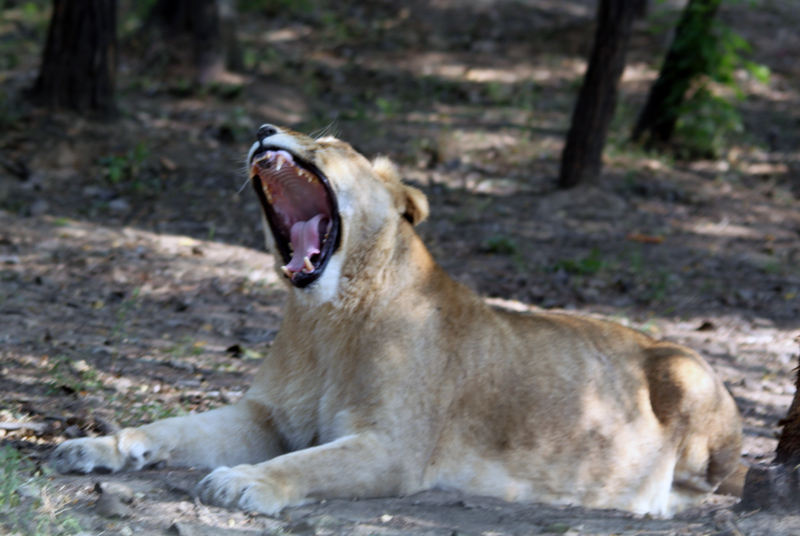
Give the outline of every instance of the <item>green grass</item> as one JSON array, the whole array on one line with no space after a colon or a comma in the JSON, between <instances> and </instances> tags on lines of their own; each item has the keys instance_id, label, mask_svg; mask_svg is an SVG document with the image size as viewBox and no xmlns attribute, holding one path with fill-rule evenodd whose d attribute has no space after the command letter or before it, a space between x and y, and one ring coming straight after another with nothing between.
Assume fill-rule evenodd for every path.
<instances>
[{"instance_id":1,"label":"green grass","mask_svg":"<svg viewBox=\"0 0 800 536\"><path fill-rule=\"evenodd\" d=\"M599 249L592 249L588 255L582 258L576 259L566 259L556 262L549 270L555 272L561 270L572 275L592 275L596 274L607 267L608 263L602 259Z\"/></svg>"},{"instance_id":2,"label":"green grass","mask_svg":"<svg viewBox=\"0 0 800 536\"><path fill-rule=\"evenodd\" d=\"M53 497L47 480L38 468L15 449L9 446L0 448L0 533L17 534L23 536L50 536L73 535L83 530L77 520L63 514L57 500Z\"/></svg>"}]
</instances>

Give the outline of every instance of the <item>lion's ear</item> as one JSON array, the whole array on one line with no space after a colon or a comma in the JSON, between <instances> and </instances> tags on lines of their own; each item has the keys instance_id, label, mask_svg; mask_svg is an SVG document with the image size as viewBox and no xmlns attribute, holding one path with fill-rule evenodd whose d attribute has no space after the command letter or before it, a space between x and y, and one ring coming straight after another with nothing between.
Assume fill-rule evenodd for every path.
<instances>
[{"instance_id":1,"label":"lion's ear","mask_svg":"<svg viewBox=\"0 0 800 536\"><path fill-rule=\"evenodd\" d=\"M414 225L418 224L425 220L429 214L429 204L427 198L424 193L416 188L407 185L403 185L406 202L406 206L403 215L406 219Z\"/></svg>"},{"instance_id":2,"label":"lion's ear","mask_svg":"<svg viewBox=\"0 0 800 536\"><path fill-rule=\"evenodd\" d=\"M429 211L429 205L425 194L421 191L415 188L402 183L400 177L397 167L392 161L385 157L378 157L372 162L373 170L378 177L388 184L388 186L393 189L399 186L400 190L400 199L395 199L398 204L398 209L405 219L415 225L420 223L427 218ZM394 194L397 195L397 189Z\"/></svg>"}]
</instances>

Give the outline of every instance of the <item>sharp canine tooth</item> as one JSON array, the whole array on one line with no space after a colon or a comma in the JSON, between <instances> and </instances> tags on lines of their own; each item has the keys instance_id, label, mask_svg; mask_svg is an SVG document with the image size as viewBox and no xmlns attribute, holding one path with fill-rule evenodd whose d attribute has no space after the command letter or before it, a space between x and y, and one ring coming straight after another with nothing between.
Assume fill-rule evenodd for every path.
<instances>
[{"instance_id":1,"label":"sharp canine tooth","mask_svg":"<svg viewBox=\"0 0 800 536\"><path fill-rule=\"evenodd\" d=\"M280 171L281 168L284 162L284 158L283 156L279 154L276 158L276 171Z\"/></svg>"},{"instance_id":2,"label":"sharp canine tooth","mask_svg":"<svg viewBox=\"0 0 800 536\"><path fill-rule=\"evenodd\" d=\"M286 276L291 279L293 279L294 276L294 272L287 268L287 266L282 266L281 269Z\"/></svg>"},{"instance_id":3,"label":"sharp canine tooth","mask_svg":"<svg viewBox=\"0 0 800 536\"><path fill-rule=\"evenodd\" d=\"M309 258L307 256L303 258L304 264L305 269L309 272L313 272L314 268L314 267Z\"/></svg>"}]
</instances>

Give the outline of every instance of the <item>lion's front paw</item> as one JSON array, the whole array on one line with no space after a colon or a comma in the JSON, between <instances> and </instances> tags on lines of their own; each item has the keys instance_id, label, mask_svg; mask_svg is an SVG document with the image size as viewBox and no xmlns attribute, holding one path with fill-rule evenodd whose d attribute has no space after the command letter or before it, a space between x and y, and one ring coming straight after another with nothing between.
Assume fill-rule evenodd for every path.
<instances>
[{"instance_id":1,"label":"lion's front paw","mask_svg":"<svg viewBox=\"0 0 800 536\"><path fill-rule=\"evenodd\" d=\"M57 471L65 473L116 472L124 469L129 470L138 470L165 461L165 457L157 455L158 451L157 446L146 434L136 429L124 429L114 435L95 438L82 438L65 441L54 450L51 460Z\"/></svg>"},{"instance_id":2,"label":"lion's front paw","mask_svg":"<svg viewBox=\"0 0 800 536\"><path fill-rule=\"evenodd\" d=\"M288 505L287 499L275 483L264 474L265 470L257 466L243 464L231 468L227 467L219 467L203 479L198 485L198 495L204 503L250 511L255 511L269 515L275 515Z\"/></svg>"},{"instance_id":3,"label":"lion's front paw","mask_svg":"<svg viewBox=\"0 0 800 536\"><path fill-rule=\"evenodd\" d=\"M95 472L106 473L118 471L124 466L124 461L120 459L113 442L106 437L101 438L83 438L65 441L55 449L50 459L56 470L61 473L86 473Z\"/></svg>"}]
</instances>

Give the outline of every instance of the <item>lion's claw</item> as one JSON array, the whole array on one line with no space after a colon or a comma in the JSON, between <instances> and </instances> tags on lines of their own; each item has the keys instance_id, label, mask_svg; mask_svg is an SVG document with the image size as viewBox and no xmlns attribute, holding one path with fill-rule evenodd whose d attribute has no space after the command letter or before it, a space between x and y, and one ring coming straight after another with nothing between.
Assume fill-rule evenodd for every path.
<instances>
[{"instance_id":1,"label":"lion's claw","mask_svg":"<svg viewBox=\"0 0 800 536\"><path fill-rule=\"evenodd\" d=\"M120 469L114 466L114 456L113 447L108 446L106 441L90 438L82 438L64 442L56 448L51 457L52 462L58 472L63 473L75 473L84 474L94 472L103 472L108 473Z\"/></svg>"},{"instance_id":2,"label":"lion's claw","mask_svg":"<svg viewBox=\"0 0 800 536\"><path fill-rule=\"evenodd\" d=\"M217 468L207 476L198 484L197 493L201 501L208 504L230 508L237 508L249 511L255 511L269 515L277 514L288 502L279 498L276 487L271 485L262 473L263 469L256 466L243 464L232 468L226 467Z\"/></svg>"}]
</instances>

